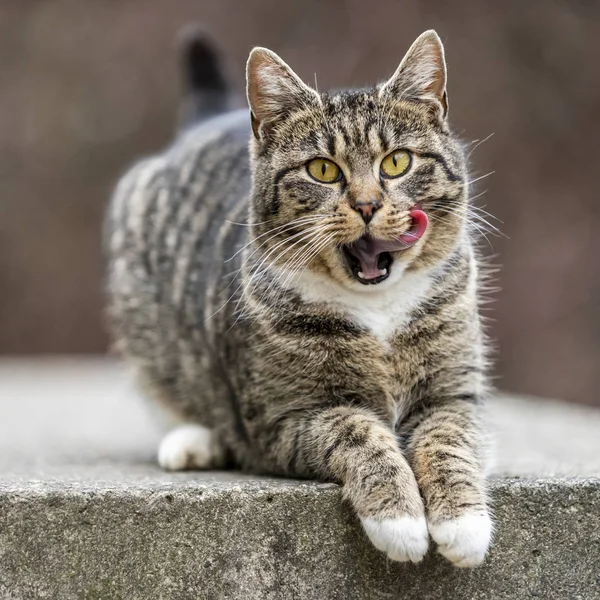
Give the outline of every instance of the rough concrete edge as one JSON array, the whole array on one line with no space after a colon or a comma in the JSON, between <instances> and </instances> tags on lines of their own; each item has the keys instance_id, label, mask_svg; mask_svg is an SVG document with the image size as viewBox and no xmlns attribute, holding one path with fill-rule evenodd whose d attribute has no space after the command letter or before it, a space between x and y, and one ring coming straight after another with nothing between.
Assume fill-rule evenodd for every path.
<instances>
[{"instance_id":1,"label":"rough concrete edge","mask_svg":"<svg viewBox=\"0 0 600 600\"><path fill-rule=\"evenodd\" d=\"M6 481L0 481L0 495L7 495L34 498L49 496L78 496L86 494L133 497L142 497L150 494L174 492L195 499L200 493L204 497L242 492L246 494L293 494L300 491L304 493L339 493L340 489L336 484L316 481L252 477L240 475L239 479L222 480L216 479L189 479L160 481L153 479L128 481L94 480L79 481L75 480L49 479L33 479ZM600 477L546 477L534 478L512 477L494 477L489 479L489 490L492 494L497 490L510 488L515 491L525 488L558 488L563 489L600 488Z\"/></svg>"}]
</instances>

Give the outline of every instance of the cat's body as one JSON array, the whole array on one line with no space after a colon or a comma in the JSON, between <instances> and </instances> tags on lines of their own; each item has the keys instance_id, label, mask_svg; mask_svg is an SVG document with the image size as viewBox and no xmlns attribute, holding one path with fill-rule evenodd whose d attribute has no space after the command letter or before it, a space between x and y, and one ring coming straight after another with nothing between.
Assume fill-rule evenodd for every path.
<instances>
[{"instance_id":1,"label":"cat's body","mask_svg":"<svg viewBox=\"0 0 600 600\"><path fill-rule=\"evenodd\" d=\"M437 90L438 114L421 99L402 101L392 96L394 80L373 90L321 96L305 87L276 56L258 49L248 65L252 124L246 111L226 113L188 128L165 154L139 163L119 184L107 220L109 312L118 345L136 368L149 393L189 425L167 436L159 452L162 466L173 469L237 466L246 470L339 481L374 544L396 560L420 560L427 548L428 529L446 556L461 566L475 565L483 559L491 534L483 475L484 437L480 422L480 404L487 394L485 350L477 308L477 263L466 222L466 172L461 150L445 126L445 88ZM407 175L379 178L379 158L395 148L411 148ZM316 180L303 166L319 155L321 174L339 165L337 180ZM417 45L406 56L424 60ZM424 34L428 52L435 34Z\"/></svg>"}]
</instances>

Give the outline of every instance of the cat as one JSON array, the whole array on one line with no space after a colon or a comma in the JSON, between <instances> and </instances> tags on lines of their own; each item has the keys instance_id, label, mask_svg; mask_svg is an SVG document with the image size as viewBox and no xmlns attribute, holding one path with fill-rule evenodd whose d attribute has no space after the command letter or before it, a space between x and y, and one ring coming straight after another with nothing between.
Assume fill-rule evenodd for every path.
<instances>
[{"instance_id":1,"label":"cat","mask_svg":"<svg viewBox=\"0 0 600 600\"><path fill-rule=\"evenodd\" d=\"M323 93L305 84L279 56L264 48L253 48L247 63L248 110L229 110L229 91L214 50L200 37L190 40L187 59L191 96L189 121L168 151L138 163L119 182L108 211L106 223L108 314L116 345L133 367L149 396L171 411L182 425L165 436L158 451L160 465L167 470L233 468L253 472L337 482L374 546L394 560L420 562L433 538L442 554L460 568L479 565L486 555L493 531L484 471L486 435L481 412L489 394L487 345L478 310L481 270L470 227L467 172L463 148L449 128L444 48L433 29L417 38L390 79L369 89Z\"/></svg>"}]
</instances>

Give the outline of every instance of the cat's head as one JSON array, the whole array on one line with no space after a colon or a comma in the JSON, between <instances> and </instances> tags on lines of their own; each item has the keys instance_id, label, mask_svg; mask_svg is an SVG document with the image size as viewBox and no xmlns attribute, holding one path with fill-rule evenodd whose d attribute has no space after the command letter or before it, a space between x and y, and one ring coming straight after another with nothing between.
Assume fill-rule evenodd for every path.
<instances>
[{"instance_id":1,"label":"cat's head","mask_svg":"<svg viewBox=\"0 0 600 600\"><path fill-rule=\"evenodd\" d=\"M391 79L371 89L322 93L306 85L274 52L256 47L250 54L247 69L247 91L251 114L253 137L251 143L253 190L251 211L252 231L264 265L275 265L291 276L307 269L358 290L377 289L398 280L405 270L430 266L450 254L463 230L467 207L464 157L460 147L449 131L447 120L446 68L442 43L434 31L426 31L414 42Z\"/></svg>"}]
</instances>

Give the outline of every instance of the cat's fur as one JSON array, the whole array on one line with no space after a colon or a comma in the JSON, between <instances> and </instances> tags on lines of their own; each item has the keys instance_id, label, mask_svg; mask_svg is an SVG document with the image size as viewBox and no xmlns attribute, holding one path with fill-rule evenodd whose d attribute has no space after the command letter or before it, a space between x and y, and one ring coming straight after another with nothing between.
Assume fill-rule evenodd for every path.
<instances>
[{"instance_id":1,"label":"cat's fur","mask_svg":"<svg viewBox=\"0 0 600 600\"><path fill-rule=\"evenodd\" d=\"M167 436L160 451L160 464L170 469L235 466L250 471L337 481L375 546L396 560L422 560L431 534L442 553L460 567L482 562L492 535L483 470L485 436L481 423L481 405L487 396L485 344L478 312L478 265L467 220L467 187L464 153L447 126L446 72L442 44L433 30L420 35L389 82L368 90L320 93L305 85L278 56L265 49L253 49L248 62L248 97L251 111L226 112L187 129L164 154L140 162L122 179L111 203L107 221L109 315L118 347L137 370L149 393L189 424ZM367 226L356 209L359 202L376 198L381 206L368 227L375 237L391 240L411 227L408 209L418 204L430 219L425 236L409 249L395 253L389 278L376 285L363 285L353 278L339 247L362 236ZM414 161L407 175L390 181L379 177L380 160L394 149L411 149ZM333 184L318 183L307 174L305 163L316 157L330 158L342 168L344 180ZM219 85L211 98L211 112L224 86Z\"/></svg>"}]
</instances>

